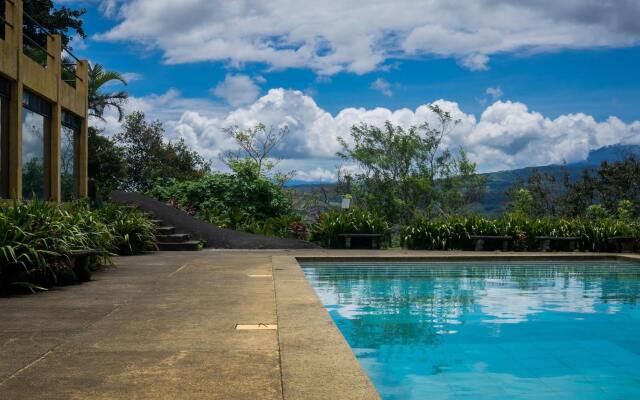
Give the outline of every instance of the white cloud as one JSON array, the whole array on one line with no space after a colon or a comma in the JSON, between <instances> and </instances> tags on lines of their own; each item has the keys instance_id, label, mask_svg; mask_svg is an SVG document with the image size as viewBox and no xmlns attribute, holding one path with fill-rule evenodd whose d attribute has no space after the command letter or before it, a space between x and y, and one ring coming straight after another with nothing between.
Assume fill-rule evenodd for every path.
<instances>
[{"instance_id":1,"label":"white cloud","mask_svg":"<svg viewBox=\"0 0 640 400\"><path fill-rule=\"evenodd\" d=\"M145 77L142 74L134 72L126 72L128 73L123 73L122 76L128 83L135 81L141 80Z\"/></svg>"},{"instance_id":2,"label":"white cloud","mask_svg":"<svg viewBox=\"0 0 640 400\"><path fill-rule=\"evenodd\" d=\"M223 99L233 107L237 107L249 104L255 101L258 97L260 93L260 88L248 75L235 75L227 74L224 80L218 84L215 88L211 89L211 93Z\"/></svg>"},{"instance_id":3,"label":"white cloud","mask_svg":"<svg viewBox=\"0 0 640 400\"><path fill-rule=\"evenodd\" d=\"M473 71L483 71L489 69L488 62L489 64L489 57L484 54L471 54L463 56L459 59L458 63L462 66L467 68Z\"/></svg>"},{"instance_id":4,"label":"white cloud","mask_svg":"<svg viewBox=\"0 0 640 400\"><path fill-rule=\"evenodd\" d=\"M377 78L376 80L372 82L371 87L373 89L378 91L384 95L388 97L392 97L393 93L391 89L391 85L389 82L382 78Z\"/></svg>"},{"instance_id":5,"label":"white cloud","mask_svg":"<svg viewBox=\"0 0 640 400\"><path fill-rule=\"evenodd\" d=\"M297 169L301 180L331 180L335 178L335 168L339 161L334 154L341 149L336 139L340 136L348 138L351 126L361 122L380 125L389 120L394 124L406 126L428 122L435 123L435 118L426 104L414 109L346 108L333 115L318 106L312 98L299 91L281 89L273 89L250 105L227 111L206 100L181 98L178 92L172 90L164 94L132 99L127 108L131 110L142 109L151 119L158 118L164 121L169 139L185 138L186 142L207 157L215 161L221 152L235 148L235 144L222 132L223 128L230 126L249 127L261 122L274 127L289 126L290 133L273 155L283 159L280 166L285 170ZM487 107L479 117L464 113L455 102L438 99L435 103L461 121L445 140L445 145L451 148L463 147L482 172L583 160L590 150L618 143L640 143L640 120L627 124L614 116L599 122L591 116L581 113L564 115L551 119L531 110L523 103L507 101L497 101ZM116 130L117 124L113 116L108 116L110 133Z\"/></svg>"},{"instance_id":6,"label":"white cloud","mask_svg":"<svg viewBox=\"0 0 640 400\"><path fill-rule=\"evenodd\" d=\"M335 182L337 178L336 171L334 170L329 170L318 167L306 171L304 170L298 171L294 179L301 181L314 182Z\"/></svg>"},{"instance_id":7,"label":"white cloud","mask_svg":"<svg viewBox=\"0 0 640 400\"><path fill-rule=\"evenodd\" d=\"M119 19L119 23L109 31L97 35L98 39L114 41L136 41L163 51L166 62L172 64L205 61L221 61L236 65L251 62L265 63L273 68L310 68L325 76L346 70L360 74L377 69L389 59L430 55L455 58L462 66L475 70L483 70L489 67L490 56L500 53L518 51L544 51L568 48L585 48L634 45L640 40L640 2L633 0L604 1L598 0L538 0L525 2L517 0L438 0L428 1L402 0L375 0L364 2L336 0L301 0L293 4L286 0L229 2L220 0L133 0L126 2L104 0L101 5L104 12Z\"/></svg>"},{"instance_id":8,"label":"white cloud","mask_svg":"<svg viewBox=\"0 0 640 400\"><path fill-rule=\"evenodd\" d=\"M495 101L502 97L504 93L503 93L502 89L498 86L499 87L490 87L486 89L485 93L491 97L493 101Z\"/></svg>"}]
</instances>

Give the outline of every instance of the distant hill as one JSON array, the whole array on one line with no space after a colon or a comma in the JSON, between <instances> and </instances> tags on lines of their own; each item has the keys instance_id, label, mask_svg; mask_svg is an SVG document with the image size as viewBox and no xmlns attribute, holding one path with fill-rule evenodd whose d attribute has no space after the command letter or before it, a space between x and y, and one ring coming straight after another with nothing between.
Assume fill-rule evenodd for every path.
<instances>
[{"instance_id":1,"label":"distant hill","mask_svg":"<svg viewBox=\"0 0 640 400\"><path fill-rule=\"evenodd\" d=\"M545 166L529 167L481 174L487 178L487 191L485 197L477 206L477 211L484 214L493 215L503 212L507 206L506 190L519 180L525 180L536 171L543 173L550 173L561 179L563 172L563 165L547 165ZM618 161L624 159L630 155L636 155L640 157L640 145L612 145L593 150L588 155L585 160L566 164L566 167L573 178L579 177L584 168L596 168L604 161ZM320 187L330 190L336 186L332 183L322 182L291 181L286 185L302 193L309 192Z\"/></svg>"},{"instance_id":2,"label":"distant hill","mask_svg":"<svg viewBox=\"0 0 640 400\"><path fill-rule=\"evenodd\" d=\"M546 165L548 166L529 167L518 169L482 174L487 177L487 192L479 206L478 211L487 214L497 214L505 210L507 203L507 199L504 192L520 179L525 180L536 171L543 173L550 173L561 179L563 172L563 165ZM578 178L584 169L597 167L604 161L617 161L625 159L630 155L635 155L640 156L640 145L612 145L591 151L585 160L566 164L565 166L573 178Z\"/></svg>"}]
</instances>

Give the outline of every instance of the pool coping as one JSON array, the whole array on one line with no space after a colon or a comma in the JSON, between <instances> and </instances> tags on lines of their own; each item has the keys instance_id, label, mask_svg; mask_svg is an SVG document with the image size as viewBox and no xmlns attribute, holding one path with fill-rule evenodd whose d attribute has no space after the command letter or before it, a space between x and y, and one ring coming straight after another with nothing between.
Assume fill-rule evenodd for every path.
<instances>
[{"instance_id":1,"label":"pool coping","mask_svg":"<svg viewBox=\"0 0 640 400\"><path fill-rule=\"evenodd\" d=\"M440 261L475 261L490 260L513 261L574 261L587 260L596 261L611 260L640 262L640 254L590 253L526 253L440 254L428 255L412 253L388 254L381 252L373 255L354 254L349 255L330 253L319 255L292 255L272 257L272 271L275 295L283 395L283 399L381 399L376 389L304 274L299 262L329 262Z\"/></svg>"}]
</instances>

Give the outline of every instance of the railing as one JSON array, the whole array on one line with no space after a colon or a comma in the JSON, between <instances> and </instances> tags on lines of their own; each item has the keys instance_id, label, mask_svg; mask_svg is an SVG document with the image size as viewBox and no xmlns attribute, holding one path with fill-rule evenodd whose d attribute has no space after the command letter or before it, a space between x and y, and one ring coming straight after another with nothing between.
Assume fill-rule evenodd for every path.
<instances>
[{"instance_id":1,"label":"railing","mask_svg":"<svg viewBox=\"0 0 640 400\"><path fill-rule=\"evenodd\" d=\"M63 46L63 52L63 56L61 64L61 79L66 83L75 88L76 80L83 81L82 77L78 76L76 72L77 70L77 66L80 61L68 48ZM74 62L70 60L76 60Z\"/></svg>"},{"instance_id":2,"label":"railing","mask_svg":"<svg viewBox=\"0 0 640 400\"><path fill-rule=\"evenodd\" d=\"M28 14L24 13L24 19L29 21L33 24L27 29L26 23L23 27L23 53L44 67L48 66L48 58L55 60L56 56L49 52L47 48L47 37L53 38L53 35L43 26L36 20ZM29 32L32 28L33 32Z\"/></svg>"},{"instance_id":3,"label":"railing","mask_svg":"<svg viewBox=\"0 0 640 400\"><path fill-rule=\"evenodd\" d=\"M55 59L56 57L48 51L46 43L46 37L54 38L53 34L33 17L24 12L24 18L30 20L40 33L36 33L40 38L45 37L44 43L40 43L28 32L23 27L23 37L25 40L25 54L26 54L44 67L48 66L47 65L48 58ZM77 79L82 81L82 77L78 76L76 72L77 63L81 61L72 53L68 47L62 45L61 80L73 87L75 87ZM26 42L30 43L27 46Z\"/></svg>"}]
</instances>

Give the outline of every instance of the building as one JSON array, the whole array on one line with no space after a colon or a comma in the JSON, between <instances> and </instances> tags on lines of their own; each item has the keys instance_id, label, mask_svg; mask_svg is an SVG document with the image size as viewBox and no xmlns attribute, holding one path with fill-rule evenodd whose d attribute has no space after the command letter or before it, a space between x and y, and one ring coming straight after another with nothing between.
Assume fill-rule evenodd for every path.
<instances>
[{"instance_id":1,"label":"building","mask_svg":"<svg viewBox=\"0 0 640 400\"><path fill-rule=\"evenodd\" d=\"M28 15L23 13L23 0L0 0L0 198L30 199L35 198L59 202L87 196L88 186L87 162L88 152L87 122L88 112L88 61L79 60L63 47L60 36L51 34ZM29 18L29 24L22 23Z\"/></svg>"}]
</instances>

